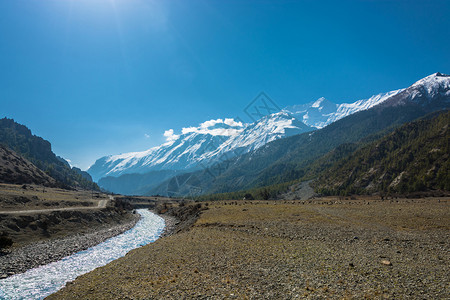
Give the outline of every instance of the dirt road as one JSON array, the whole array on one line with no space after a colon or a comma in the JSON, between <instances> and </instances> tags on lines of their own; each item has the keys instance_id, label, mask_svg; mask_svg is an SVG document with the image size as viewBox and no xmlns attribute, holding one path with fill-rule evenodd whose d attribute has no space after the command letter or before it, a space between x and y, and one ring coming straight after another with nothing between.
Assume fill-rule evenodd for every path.
<instances>
[{"instance_id":1,"label":"dirt road","mask_svg":"<svg viewBox=\"0 0 450 300\"><path fill-rule=\"evenodd\" d=\"M26 214L43 213L57 211L76 211L81 210L100 209L104 208L107 206L108 202L114 199L112 196L109 196L109 200L107 199L98 200L98 202L97 206L92 207L78 206L73 207L57 208L43 209L27 210L5 211L0 211L0 214Z\"/></svg>"}]
</instances>

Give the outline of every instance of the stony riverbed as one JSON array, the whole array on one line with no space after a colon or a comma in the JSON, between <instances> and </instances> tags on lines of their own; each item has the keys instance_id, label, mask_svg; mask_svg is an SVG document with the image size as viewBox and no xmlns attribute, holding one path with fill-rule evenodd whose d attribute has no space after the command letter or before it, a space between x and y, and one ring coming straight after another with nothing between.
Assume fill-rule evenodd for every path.
<instances>
[{"instance_id":1,"label":"stony riverbed","mask_svg":"<svg viewBox=\"0 0 450 300\"><path fill-rule=\"evenodd\" d=\"M6 278L17 273L21 273L38 266L47 264L61 259L76 252L81 251L105 241L107 239L122 233L132 228L139 219L139 215L135 214L132 220L123 224L115 225L95 231L90 233L73 235L63 238L37 242L20 248L11 250L0 257L0 279Z\"/></svg>"}]
</instances>

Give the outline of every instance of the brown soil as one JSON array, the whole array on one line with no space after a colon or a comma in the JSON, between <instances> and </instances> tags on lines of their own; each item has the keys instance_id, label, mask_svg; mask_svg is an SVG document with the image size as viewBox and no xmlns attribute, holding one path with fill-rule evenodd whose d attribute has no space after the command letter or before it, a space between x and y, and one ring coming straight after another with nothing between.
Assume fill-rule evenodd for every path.
<instances>
[{"instance_id":1,"label":"brown soil","mask_svg":"<svg viewBox=\"0 0 450 300\"><path fill-rule=\"evenodd\" d=\"M304 298L360 299L365 298L407 298L440 299L447 298L450 292L448 266L450 262L449 246L450 236L450 198L375 200L366 199L354 200L341 200L337 198L327 198L309 202L301 201L233 201L202 204L203 213L190 230L181 232L158 240L154 243L132 251L124 257L80 277L49 299L146 299L159 298L176 299L189 298L238 299L255 298L281 299Z\"/></svg>"}]
</instances>

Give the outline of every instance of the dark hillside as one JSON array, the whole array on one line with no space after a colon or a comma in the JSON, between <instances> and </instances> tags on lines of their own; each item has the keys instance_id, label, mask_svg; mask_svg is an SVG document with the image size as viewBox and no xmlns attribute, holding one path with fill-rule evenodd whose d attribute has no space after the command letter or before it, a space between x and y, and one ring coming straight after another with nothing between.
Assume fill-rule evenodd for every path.
<instances>
[{"instance_id":1,"label":"dark hillside","mask_svg":"<svg viewBox=\"0 0 450 300\"><path fill-rule=\"evenodd\" d=\"M67 162L55 155L52 151L50 142L40 137L34 135L26 126L17 123L12 119L4 118L0 120L0 143L21 155L41 170L61 183L61 186L70 187L79 187L87 189L94 189L98 190L98 186L86 177L83 173L71 169Z\"/></svg>"},{"instance_id":2,"label":"dark hillside","mask_svg":"<svg viewBox=\"0 0 450 300\"><path fill-rule=\"evenodd\" d=\"M48 186L52 187L57 185L56 180L49 176L30 162L24 158L13 151L1 145L0 146L0 183L21 184L34 184Z\"/></svg>"},{"instance_id":3,"label":"dark hillside","mask_svg":"<svg viewBox=\"0 0 450 300\"><path fill-rule=\"evenodd\" d=\"M321 175L315 185L318 192L327 195L367 194L375 193L388 194L403 194L417 192L444 191L450 191L450 165L449 161L450 149L450 133L448 127L450 123L450 112L446 111L440 115L406 124L384 137L358 150L347 157L339 161Z\"/></svg>"}]
</instances>

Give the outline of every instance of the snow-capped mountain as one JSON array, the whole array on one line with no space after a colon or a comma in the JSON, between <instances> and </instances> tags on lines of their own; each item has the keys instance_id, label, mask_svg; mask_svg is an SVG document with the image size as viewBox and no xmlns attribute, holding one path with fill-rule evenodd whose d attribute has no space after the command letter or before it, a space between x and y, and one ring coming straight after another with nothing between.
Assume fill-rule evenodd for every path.
<instances>
[{"instance_id":1,"label":"snow-capped mountain","mask_svg":"<svg viewBox=\"0 0 450 300\"><path fill-rule=\"evenodd\" d=\"M322 97L315 101L306 104L287 107L284 110L303 122L306 125L320 129L336 121L356 112L368 109L385 101L391 97L399 93L404 90L402 89L397 90L372 96L372 97L351 103L336 104Z\"/></svg>"},{"instance_id":2,"label":"snow-capped mountain","mask_svg":"<svg viewBox=\"0 0 450 300\"><path fill-rule=\"evenodd\" d=\"M212 151L204 153L200 158L203 161L210 163L216 162L217 159L222 160L230 158L234 156L249 152L259 148L267 143L280 138L286 137L305 132L315 129L305 125L287 112L282 111L263 117L257 122L251 124L247 124L240 133L232 136L228 139L224 139L222 144Z\"/></svg>"},{"instance_id":3,"label":"snow-capped mountain","mask_svg":"<svg viewBox=\"0 0 450 300\"><path fill-rule=\"evenodd\" d=\"M418 81L408 88L375 95L370 98L349 103L335 104L323 98L307 104L291 106L286 108L280 112L266 116L251 124L243 124L232 119L222 119L206 121L197 127L183 128L181 134L177 135L171 130L166 131L167 142L161 145L142 152L136 152L117 155L112 155L100 158L88 170L95 181L107 176L117 177L124 174L144 174L152 171L169 170L192 171L257 149L271 141L296 134L322 128L336 121L359 111L368 109L377 105L401 105L407 102L411 102L425 106L427 99L433 99L433 105L437 107L448 107L448 101L450 94L450 76L439 73L435 73Z\"/></svg>"},{"instance_id":4,"label":"snow-capped mountain","mask_svg":"<svg viewBox=\"0 0 450 300\"><path fill-rule=\"evenodd\" d=\"M431 105L437 109L447 108L449 106L450 92L450 75L443 74L438 72L430 75L416 82L394 97L390 98L382 104L388 106L396 106L403 105L408 102L423 106L427 106Z\"/></svg>"},{"instance_id":5,"label":"snow-capped mountain","mask_svg":"<svg viewBox=\"0 0 450 300\"><path fill-rule=\"evenodd\" d=\"M254 150L267 143L276 139L312 130L314 129L297 120L286 112L280 112L264 117L259 121L252 124L243 124L232 119L221 119L207 121L196 127L183 128L181 135L176 135L171 131L166 131L167 142L161 145L142 152L135 152L108 156L100 158L90 167L88 171L96 181L105 176L112 176L116 177L124 174L139 173L146 173L151 171L168 170L192 170Z\"/></svg>"}]
</instances>

